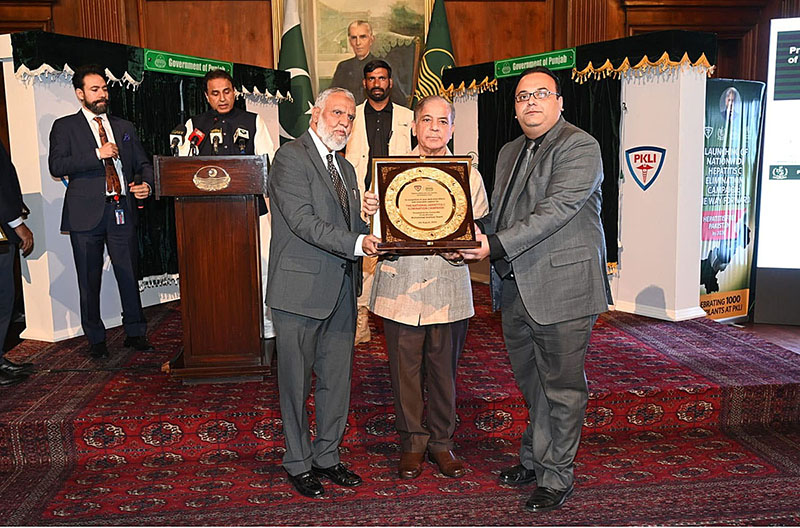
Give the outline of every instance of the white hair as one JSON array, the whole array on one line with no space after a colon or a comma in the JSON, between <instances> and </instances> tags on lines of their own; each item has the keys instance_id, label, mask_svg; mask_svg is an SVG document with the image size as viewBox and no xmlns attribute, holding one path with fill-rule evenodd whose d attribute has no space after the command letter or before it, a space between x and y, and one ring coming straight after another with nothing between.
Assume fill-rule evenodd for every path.
<instances>
[{"instance_id":1,"label":"white hair","mask_svg":"<svg viewBox=\"0 0 800 528\"><path fill-rule=\"evenodd\" d=\"M327 98L334 93L341 93L348 97L353 103L355 106L355 99L352 93L348 90L344 88L338 87L332 87L325 90L319 94L314 104L314 108L318 108L323 111Z\"/></svg>"}]
</instances>

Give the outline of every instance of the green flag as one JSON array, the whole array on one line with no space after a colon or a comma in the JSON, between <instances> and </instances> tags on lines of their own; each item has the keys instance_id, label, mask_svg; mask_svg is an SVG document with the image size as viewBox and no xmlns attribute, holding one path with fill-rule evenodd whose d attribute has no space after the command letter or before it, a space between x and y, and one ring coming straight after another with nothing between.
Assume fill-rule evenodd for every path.
<instances>
[{"instance_id":1,"label":"green flag","mask_svg":"<svg viewBox=\"0 0 800 528\"><path fill-rule=\"evenodd\" d=\"M280 141L284 143L298 137L307 130L310 117L310 110L313 105L313 96L298 12L297 0L285 0L284 5L284 18L278 65L278 69L288 71L291 75L291 90L292 102L285 102L279 105Z\"/></svg>"},{"instance_id":2,"label":"green flag","mask_svg":"<svg viewBox=\"0 0 800 528\"><path fill-rule=\"evenodd\" d=\"M424 54L420 63L417 84L412 101L414 105L423 98L430 95L439 95L443 87L441 78L444 70L455 66L455 60L453 54L445 7L444 0L435 0L431 16Z\"/></svg>"}]
</instances>

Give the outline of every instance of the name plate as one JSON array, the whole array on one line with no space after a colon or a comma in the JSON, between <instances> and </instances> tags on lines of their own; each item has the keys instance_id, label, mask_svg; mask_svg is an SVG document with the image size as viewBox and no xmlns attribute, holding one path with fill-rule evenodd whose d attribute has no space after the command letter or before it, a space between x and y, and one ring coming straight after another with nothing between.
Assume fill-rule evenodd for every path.
<instances>
[{"instance_id":1,"label":"name plate","mask_svg":"<svg viewBox=\"0 0 800 528\"><path fill-rule=\"evenodd\" d=\"M475 239L469 178L471 163L470 157L391 157L373 159L374 186L380 199L380 235L383 241L379 246L380 249L406 253L427 253L481 247Z\"/></svg>"}]
</instances>

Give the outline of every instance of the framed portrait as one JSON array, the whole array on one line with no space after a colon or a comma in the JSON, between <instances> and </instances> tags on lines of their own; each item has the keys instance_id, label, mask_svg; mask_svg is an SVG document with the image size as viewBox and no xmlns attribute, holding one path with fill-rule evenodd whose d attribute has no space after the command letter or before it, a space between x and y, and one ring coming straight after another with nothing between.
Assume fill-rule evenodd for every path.
<instances>
[{"instance_id":1,"label":"framed portrait","mask_svg":"<svg viewBox=\"0 0 800 528\"><path fill-rule=\"evenodd\" d=\"M299 13L311 80L315 95L332 85L333 81L353 92L358 105L365 98L361 84L363 77L363 66L372 59L382 59L392 67L393 91L393 102L400 102L400 98L408 99L413 93L417 66L427 31L433 0L297 0ZM274 0L272 4L275 63L277 66L283 20L283 0ZM365 46L363 35L368 33L371 28L371 34ZM351 31L351 23L362 21L368 24L354 24Z\"/></svg>"}]
</instances>

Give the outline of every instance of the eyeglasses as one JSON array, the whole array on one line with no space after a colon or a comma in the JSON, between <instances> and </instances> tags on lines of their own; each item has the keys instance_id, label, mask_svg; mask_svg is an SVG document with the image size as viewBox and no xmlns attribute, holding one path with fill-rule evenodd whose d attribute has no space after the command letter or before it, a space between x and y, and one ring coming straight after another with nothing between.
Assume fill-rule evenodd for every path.
<instances>
[{"instance_id":1,"label":"eyeglasses","mask_svg":"<svg viewBox=\"0 0 800 528\"><path fill-rule=\"evenodd\" d=\"M514 99L518 103L527 102L532 97L538 100L542 100L547 98L552 95L558 96L562 95L551 91L547 89L540 89L532 92L521 92L515 95Z\"/></svg>"}]
</instances>

